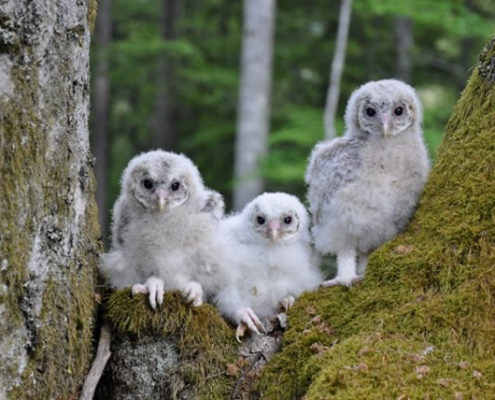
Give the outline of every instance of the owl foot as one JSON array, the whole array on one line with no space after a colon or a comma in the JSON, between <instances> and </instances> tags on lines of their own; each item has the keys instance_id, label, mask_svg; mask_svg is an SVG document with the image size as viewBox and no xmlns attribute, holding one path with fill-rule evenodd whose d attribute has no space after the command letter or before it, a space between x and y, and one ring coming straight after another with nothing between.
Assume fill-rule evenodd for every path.
<instances>
[{"instance_id":1,"label":"owl foot","mask_svg":"<svg viewBox=\"0 0 495 400\"><path fill-rule=\"evenodd\" d=\"M341 286L345 286L349 288L354 284L360 281L364 278L364 275L356 275L356 276L349 278L342 278L337 276L337 277L330 280L325 281L320 284L320 287L328 287Z\"/></svg>"},{"instance_id":2,"label":"owl foot","mask_svg":"<svg viewBox=\"0 0 495 400\"><path fill-rule=\"evenodd\" d=\"M236 330L236 340L241 344L241 338L247 330L249 330L259 335L260 331L266 333L265 329L263 325L251 308L247 307L241 309L236 312L240 320L239 324Z\"/></svg>"},{"instance_id":3,"label":"owl foot","mask_svg":"<svg viewBox=\"0 0 495 400\"><path fill-rule=\"evenodd\" d=\"M281 304L282 307L284 311L288 311L294 304L295 302L295 298L292 296L288 296L284 298L283 298L280 304Z\"/></svg>"},{"instance_id":4,"label":"owl foot","mask_svg":"<svg viewBox=\"0 0 495 400\"><path fill-rule=\"evenodd\" d=\"M188 303L192 303L193 306L200 306L202 303L203 291L201 286L198 282L190 281L186 286L183 292L183 295Z\"/></svg>"},{"instance_id":5,"label":"owl foot","mask_svg":"<svg viewBox=\"0 0 495 400\"><path fill-rule=\"evenodd\" d=\"M132 286L132 293L133 295L141 293L144 294L149 294L149 300L151 308L155 311L157 304L161 306L163 302L164 290L164 282L159 278L152 276L143 284L136 284Z\"/></svg>"}]
</instances>

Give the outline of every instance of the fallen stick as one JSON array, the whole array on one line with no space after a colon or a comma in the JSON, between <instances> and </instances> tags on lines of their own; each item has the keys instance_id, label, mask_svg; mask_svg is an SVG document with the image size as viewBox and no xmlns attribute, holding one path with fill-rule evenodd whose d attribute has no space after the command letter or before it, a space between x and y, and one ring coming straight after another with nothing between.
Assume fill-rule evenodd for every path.
<instances>
[{"instance_id":1,"label":"fallen stick","mask_svg":"<svg viewBox=\"0 0 495 400\"><path fill-rule=\"evenodd\" d=\"M84 384L80 395L79 400L92 400L98 383L103 373L106 364L111 355L110 349L111 337L111 333L109 325L106 322L101 328L99 341L96 355L90 370Z\"/></svg>"}]
</instances>

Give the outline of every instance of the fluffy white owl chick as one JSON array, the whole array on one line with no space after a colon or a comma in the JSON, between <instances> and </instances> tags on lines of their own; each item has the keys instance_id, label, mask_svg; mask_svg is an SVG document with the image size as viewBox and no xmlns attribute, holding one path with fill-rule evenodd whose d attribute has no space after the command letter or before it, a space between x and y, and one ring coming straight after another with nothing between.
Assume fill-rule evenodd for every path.
<instances>
[{"instance_id":1,"label":"fluffy white owl chick","mask_svg":"<svg viewBox=\"0 0 495 400\"><path fill-rule=\"evenodd\" d=\"M324 286L344 285L349 286L363 276L366 268L368 255L381 244L395 236L405 228L416 208L429 171L429 162L422 134L422 109L420 101L412 87L398 80L389 79L365 83L350 96L345 115L346 134L342 137L318 144L312 152L306 174L306 182L309 186L308 195L313 221L312 235L316 249L322 254L331 253L336 254L338 271L335 278L325 282Z\"/></svg>"},{"instance_id":2,"label":"fluffy white owl chick","mask_svg":"<svg viewBox=\"0 0 495 400\"><path fill-rule=\"evenodd\" d=\"M102 256L100 266L111 285L117 288L132 286L133 293L149 293L150 304L153 308L162 303L164 291L179 290L195 305L201 305L204 291L208 294L218 289L216 253L217 246L214 236L218 224L223 212L223 200L221 195L204 187L199 171L189 158L183 155L161 150L156 150L138 155L130 161L123 174L121 184L122 188L121 193L114 206L112 232L112 250Z\"/></svg>"},{"instance_id":3,"label":"fluffy white owl chick","mask_svg":"<svg viewBox=\"0 0 495 400\"><path fill-rule=\"evenodd\" d=\"M289 308L303 291L315 289L322 280L315 255L310 247L309 228L309 218L306 210L297 197L283 193L264 193L247 204L242 212L224 219L220 225L220 235L222 243L222 256L228 269L229 281L217 295L215 301L222 314L238 325L236 337L241 337L246 329L258 333L264 329L260 319L274 316L280 307Z\"/></svg>"}]
</instances>

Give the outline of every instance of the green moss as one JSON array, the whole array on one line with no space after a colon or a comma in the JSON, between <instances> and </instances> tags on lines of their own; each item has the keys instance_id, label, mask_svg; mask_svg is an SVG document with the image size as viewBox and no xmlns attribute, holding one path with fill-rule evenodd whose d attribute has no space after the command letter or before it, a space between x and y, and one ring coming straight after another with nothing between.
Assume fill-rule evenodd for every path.
<instances>
[{"instance_id":1,"label":"green moss","mask_svg":"<svg viewBox=\"0 0 495 400\"><path fill-rule=\"evenodd\" d=\"M207 305L192 307L186 304L178 292L166 292L162 307L157 311L152 311L145 296L132 296L130 289L117 291L110 296L107 303L106 318L111 324L116 335L132 335L137 337L159 335L168 338L176 344L181 356L180 373L196 390L198 398L205 399L223 399L228 398L228 394L234 381L225 374L227 364L232 362L236 357L236 346L232 330L225 322L214 307Z\"/></svg>"},{"instance_id":2,"label":"green moss","mask_svg":"<svg viewBox=\"0 0 495 400\"><path fill-rule=\"evenodd\" d=\"M365 280L352 289L332 288L305 295L298 301L289 316L290 328L285 337L283 351L272 360L265 369L258 385L265 399L289 399L306 394L308 399L397 398L403 395L412 398L452 398L458 392L466 398L488 398L495 389L495 360L492 355L495 344L495 91L492 76L476 68L451 117L417 213L406 232L384 245L371 255ZM410 357L428 346L433 346L434 350L424 361L430 372L420 380L416 378ZM480 56L480 66L493 65L495 58L495 37ZM325 324L331 328L323 336L314 322L315 315L319 325ZM314 350L326 345L332 349L323 355ZM358 352L367 345L373 350L363 355ZM457 367L461 361L471 367L464 369ZM366 368L353 368L362 363L366 364Z\"/></svg>"},{"instance_id":3,"label":"green moss","mask_svg":"<svg viewBox=\"0 0 495 400\"><path fill-rule=\"evenodd\" d=\"M88 5L88 23L90 28L90 32L93 32L95 26L97 14L98 6L98 0L89 0Z\"/></svg>"}]
</instances>

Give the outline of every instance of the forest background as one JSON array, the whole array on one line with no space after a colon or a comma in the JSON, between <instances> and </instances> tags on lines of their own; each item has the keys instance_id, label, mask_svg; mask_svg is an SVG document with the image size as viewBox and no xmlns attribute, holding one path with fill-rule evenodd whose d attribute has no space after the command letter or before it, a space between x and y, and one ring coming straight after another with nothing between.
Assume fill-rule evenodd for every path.
<instances>
[{"instance_id":1,"label":"forest background","mask_svg":"<svg viewBox=\"0 0 495 400\"><path fill-rule=\"evenodd\" d=\"M118 194L120 176L129 159L139 152L158 147L185 153L198 165L206 184L224 195L229 210L232 206L232 194L238 181L233 177L243 34L243 2L224 0L100 0L97 23L92 46L92 93L91 134L93 153L97 156L96 167L100 216L103 237L107 239L111 205ZM339 136L343 130L342 117L347 99L354 89L366 81L393 77L405 80L416 88L425 107L424 129L426 142L433 162L447 120L484 44L495 30L495 0L438 0L434 1L354 0L345 60L342 74L336 124ZM267 191L281 190L293 193L304 199L305 189L303 178L307 158L313 145L324 138L323 117L339 19L340 1L316 0L299 1L279 0L276 4L273 46L273 63L269 120L268 153L260 159L257 173Z\"/></svg>"}]
</instances>

